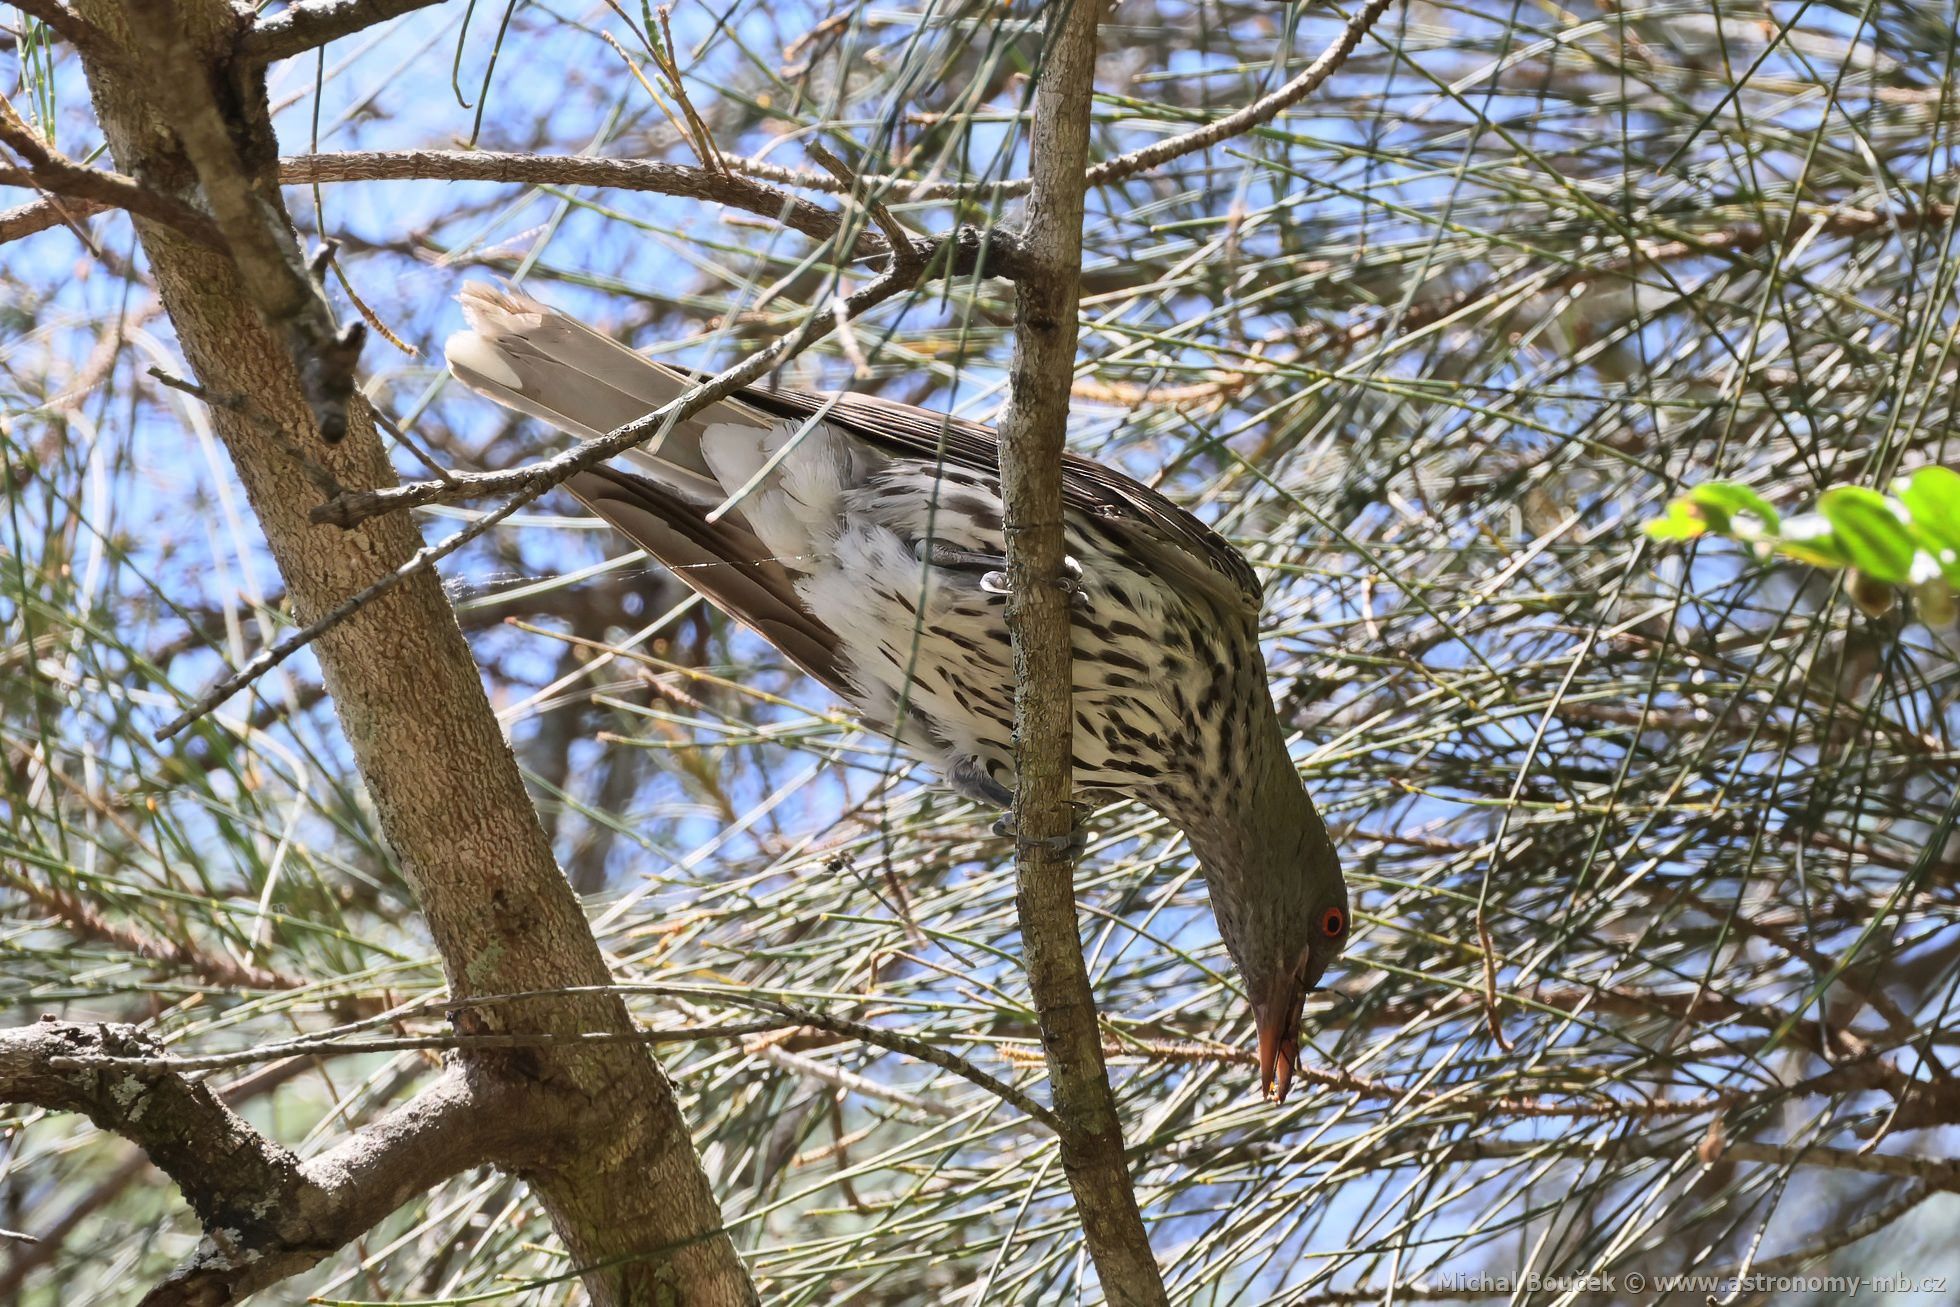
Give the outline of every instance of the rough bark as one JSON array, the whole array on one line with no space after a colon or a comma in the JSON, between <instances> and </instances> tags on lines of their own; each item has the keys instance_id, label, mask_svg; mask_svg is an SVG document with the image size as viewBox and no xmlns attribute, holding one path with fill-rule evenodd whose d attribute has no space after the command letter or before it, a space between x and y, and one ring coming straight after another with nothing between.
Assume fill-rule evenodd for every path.
<instances>
[{"instance_id":1,"label":"rough bark","mask_svg":"<svg viewBox=\"0 0 1960 1307\"><path fill-rule=\"evenodd\" d=\"M606 985L610 976L571 889L559 872L453 615L435 577L424 572L338 627L315 646L325 681L387 838L417 895L456 996ZM541 1163L525 1171L597 1302L746 1303L755 1296L721 1219L667 1082L645 1049L617 1045L477 1055L472 1073L531 1082L584 1117L587 1131L556 1165ZM303 623L409 558L419 542L406 514L377 518L349 531L308 521L319 492L302 460L315 462L343 487L372 488L393 484L394 475L363 405L350 406L345 439L331 445L320 438L299 363L261 317L233 259L139 216L136 223L162 298L196 378L214 395L249 397L245 405L212 412ZM118 167L151 188L203 208L207 190L152 91L169 78L204 78L219 109L245 184L266 214L287 223L276 175L277 153L257 62L233 57L242 18L221 0L135 0L180 27L193 68L157 67L156 52L137 43L118 0L85 0L82 15L126 52L122 60L85 61L95 107ZM627 1014L617 998L588 994L466 1011L476 1032L627 1030Z\"/></svg>"},{"instance_id":2,"label":"rough bark","mask_svg":"<svg viewBox=\"0 0 1960 1307\"><path fill-rule=\"evenodd\" d=\"M465 1068L453 1068L406 1104L306 1162L260 1134L238 1116L209 1085L172 1072L152 1073L114 1060L156 1056L160 1048L135 1026L50 1022L0 1032L0 1099L86 1114L96 1125L130 1139L176 1183L208 1232L196 1255L144 1298L145 1305L229 1303L315 1265L413 1195L461 1171L490 1162L546 1154L557 1141L529 1108L545 1104L532 1085L492 1080L479 1092Z\"/></svg>"},{"instance_id":3,"label":"rough bark","mask_svg":"<svg viewBox=\"0 0 1960 1307\"><path fill-rule=\"evenodd\" d=\"M1029 982L1042 1030L1062 1159L1106 1297L1114 1304L1154 1304L1166 1301L1124 1157L1121 1130L1107 1078L1096 1011L1081 947L1070 857L1053 851L1053 842L1071 832L1071 647L1062 518L1061 459L1075 362L1086 164L1098 18L1096 0L1061 0L1050 12L1034 103L1030 161L1032 183L1021 252L1041 270L1017 282L1011 397L1000 424L1010 600L1007 614L1015 651L1017 902Z\"/></svg>"}]
</instances>

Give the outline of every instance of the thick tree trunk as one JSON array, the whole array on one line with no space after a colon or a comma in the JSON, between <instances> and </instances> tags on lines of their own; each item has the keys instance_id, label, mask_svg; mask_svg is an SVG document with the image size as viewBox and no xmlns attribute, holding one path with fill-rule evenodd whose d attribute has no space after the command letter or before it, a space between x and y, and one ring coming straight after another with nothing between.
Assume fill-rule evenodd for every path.
<instances>
[{"instance_id":1,"label":"thick tree trunk","mask_svg":"<svg viewBox=\"0 0 1960 1307\"><path fill-rule=\"evenodd\" d=\"M573 893L560 873L485 696L471 653L435 577L424 572L321 638L314 650L384 831L417 895L457 997L606 985L610 976ZM298 459L313 459L350 489L386 486L396 479L363 405L355 401L341 442L323 442L288 344L268 329L232 260L153 223L137 223L165 307L196 376L220 404L212 413L278 563L298 619L309 621L408 559L421 542L407 514L384 515L347 530L308 522L321 495ZM527 1175L598 1302L748 1303L755 1295L721 1219L668 1083L645 1049L616 1046L482 1055L470 1060L471 1075L534 1079L586 1127L562 1163ZM181 24L196 68L165 67L159 52L133 39L120 0L82 0L83 15L115 39L123 59L87 61L94 104L119 168L170 195L204 206L199 176L156 98L160 78L207 77L250 187L276 222L286 222L261 74L231 60L240 20L223 0L132 1L163 10L145 21ZM629 1018L617 998L584 995L464 1010L472 1029L482 1031L622 1030ZM243 407L223 407L223 396L243 396Z\"/></svg>"}]
</instances>

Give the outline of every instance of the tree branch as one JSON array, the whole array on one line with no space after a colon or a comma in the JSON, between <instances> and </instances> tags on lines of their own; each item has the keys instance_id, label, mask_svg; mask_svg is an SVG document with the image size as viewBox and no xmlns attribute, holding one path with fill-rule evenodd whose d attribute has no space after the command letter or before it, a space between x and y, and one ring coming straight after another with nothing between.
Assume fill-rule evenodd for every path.
<instances>
[{"instance_id":1,"label":"tree branch","mask_svg":"<svg viewBox=\"0 0 1960 1307\"><path fill-rule=\"evenodd\" d=\"M1072 655L1063 527L1062 457L1076 353L1081 243L1099 0L1063 0L1050 8L1035 93L1030 145L1031 187L1023 250L1037 271L1017 281L1010 396L999 426L1010 600L1007 609L1015 662L1014 749L1017 778L1013 815L1017 836L1017 907L1028 979L1043 1035L1063 1164L1105 1295L1117 1304L1162 1304L1167 1298L1138 1209L1104 1062L1098 1017L1081 948L1070 854L1057 851L1072 835Z\"/></svg>"},{"instance_id":2,"label":"tree branch","mask_svg":"<svg viewBox=\"0 0 1960 1307\"><path fill-rule=\"evenodd\" d=\"M321 439L332 444L344 436L356 369L366 326L357 319L342 327L337 323L312 270L305 265L287 219L258 192L244 166L213 92L206 68L193 51L167 0L129 0L124 11L153 64L150 99L172 126L201 183L203 193L232 258L238 263L243 291L276 333L284 336L293 354Z\"/></svg>"},{"instance_id":3,"label":"tree branch","mask_svg":"<svg viewBox=\"0 0 1960 1307\"><path fill-rule=\"evenodd\" d=\"M810 201L752 179L704 167L647 160L481 151L397 150L296 156L280 161L281 183L291 185L394 180L484 181L526 185L585 186L661 194L716 203L777 222L817 241L836 240L845 230L845 217ZM1017 235L1010 230L962 226L940 237L905 237L910 250L897 260L923 269L947 258L940 275L965 275L984 268L986 275L1015 280L1027 271ZM888 256L902 233L882 217L877 191L869 191L866 204L874 225L856 233L848 254L860 258Z\"/></svg>"},{"instance_id":4,"label":"tree branch","mask_svg":"<svg viewBox=\"0 0 1960 1307\"><path fill-rule=\"evenodd\" d=\"M928 1040L754 993L690 986L635 983L453 998L389 1010L384 1021L391 1024L441 1011L460 1027L459 1013L587 995L651 995L681 1000L688 1011L698 1002L717 1002L770 1014L769 1021L696 1026L661 1030L540 1031L528 1034L490 1035L455 1034L377 1038L351 1037L354 1032L381 1024L384 1018L372 1018L322 1034L229 1053L190 1055L79 1053L55 1061L55 1069L74 1070L85 1068L181 1073L196 1070L216 1070L270 1060L390 1051L487 1048L543 1048L554 1044L661 1043L748 1036L791 1028L816 1030L902 1054L957 1075L1052 1129L1055 1125L1053 1114L1015 1088Z\"/></svg>"},{"instance_id":5,"label":"tree branch","mask_svg":"<svg viewBox=\"0 0 1960 1307\"><path fill-rule=\"evenodd\" d=\"M238 56L250 62L265 63L290 57L422 8L442 2L438 0L308 0L269 17L261 16L246 32L238 43Z\"/></svg>"},{"instance_id":6,"label":"tree branch","mask_svg":"<svg viewBox=\"0 0 1960 1307\"><path fill-rule=\"evenodd\" d=\"M113 48L98 29L58 0L9 0L13 6L42 23L81 53L94 57L113 57Z\"/></svg>"},{"instance_id":7,"label":"tree branch","mask_svg":"<svg viewBox=\"0 0 1960 1307\"><path fill-rule=\"evenodd\" d=\"M559 869L454 614L437 580L423 569L315 644L320 668L379 825L418 901L453 995L606 985L611 976L578 901ZM470 1050L459 1056L472 1075L524 1082L573 1129L556 1164L520 1167L593 1301L601 1307L667 1294L706 1307L751 1305L756 1299L666 1078L646 1049L631 1043ZM267 288L247 286L240 264L152 222L136 223L160 298L195 377L210 393L251 395L250 411L218 406L210 414L254 510L299 622L310 622L413 560L421 543L406 516L383 517L346 532L319 528L306 517L319 498L314 472L351 488L390 485L395 476L364 404L346 405L347 437L336 445L318 441L318 377L302 378L291 342L255 306ZM233 63L240 21L224 0L174 0L169 24L180 47L157 65L118 0L76 0L84 15L128 50L144 49L145 71L84 60L95 108L117 168L188 204L206 180L190 150L250 172L214 178L235 219L290 233L276 180L276 147L261 77ZM470 1015L465 1036L632 1029L618 997L592 993ZM202 103L186 106L165 82L196 82ZM321 465L307 470L291 454L304 447ZM207 139L212 113L223 141Z\"/></svg>"},{"instance_id":8,"label":"tree branch","mask_svg":"<svg viewBox=\"0 0 1960 1307\"><path fill-rule=\"evenodd\" d=\"M79 1057L143 1057L157 1055L161 1046L133 1025L86 1025L48 1021L0 1032L0 1100L86 1115L99 1127L121 1135L140 1147L178 1186L205 1226L238 1229L244 1242L256 1243L269 1232L270 1206L292 1195L301 1184L298 1159L265 1139L228 1109L208 1086L173 1075L157 1076L60 1066Z\"/></svg>"},{"instance_id":9,"label":"tree branch","mask_svg":"<svg viewBox=\"0 0 1960 1307\"><path fill-rule=\"evenodd\" d=\"M0 163L0 184L38 189L66 202L41 201L50 210L50 226L64 218L73 221L108 208L123 209L165 224L206 246L221 248L223 239L213 221L195 209L119 173L82 166L52 150L0 100L0 138L27 166L19 169ZM0 242L8 238L9 226L24 219L30 206L0 214Z\"/></svg>"},{"instance_id":10,"label":"tree branch","mask_svg":"<svg viewBox=\"0 0 1960 1307\"><path fill-rule=\"evenodd\" d=\"M1277 90L1212 123L1107 160L1085 171L1088 186L1106 185L1123 180L1260 127L1311 94L1349 59L1360 41L1395 0L1370 0L1311 64ZM992 183L954 182L920 184L898 176L874 174L859 179L854 187L832 177L743 157L725 156L725 162L733 169L759 179L824 192L839 193L858 188L908 201L978 198L1007 199L1031 194L1037 184L1034 177Z\"/></svg>"},{"instance_id":11,"label":"tree branch","mask_svg":"<svg viewBox=\"0 0 1960 1307\"><path fill-rule=\"evenodd\" d=\"M0 211L0 245L70 222L78 222L82 219L118 206L95 200L67 199L60 204L44 198ZM31 175L22 170L0 170L0 186L34 187Z\"/></svg>"},{"instance_id":12,"label":"tree branch","mask_svg":"<svg viewBox=\"0 0 1960 1307\"><path fill-rule=\"evenodd\" d=\"M115 1167L78 1199L66 1207L54 1221L36 1230L37 1243L14 1254L0 1270L0 1302L12 1302L28 1273L57 1259L68 1236L91 1214L102 1209L151 1168L149 1160L139 1149L129 1148ZM223 1085L216 1091L224 1104L233 1107L267 1094L313 1067L312 1058L293 1058L263 1066L238 1080Z\"/></svg>"},{"instance_id":13,"label":"tree branch","mask_svg":"<svg viewBox=\"0 0 1960 1307\"><path fill-rule=\"evenodd\" d=\"M195 1255L146 1297L145 1304L229 1302L311 1267L364 1232L411 1197L468 1168L494 1162L521 1166L543 1156L557 1137L525 1088L514 1083L486 1089L453 1068L406 1104L305 1163L243 1122L208 1084L127 1060L156 1058L157 1042L134 1026L46 1022L0 1032L0 1100L87 1115L97 1126L131 1140L176 1183L208 1233Z\"/></svg>"},{"instance_id":14,"label":"tree branch","mask_svg":"<svg viewBox=\"0 0 1960 1307\"><path fill-rule=\"evenodd\" d=\"M296 156L280 161L279 178L284 185L411 180L482 181L524 185L587 186L661 194L716 203L776 221L819 242L836 239L845 229L844 217L815 203L754 180L701 167L657 161L481 151L399 150ZM1002 230L961 227L941 238L908 237L909 252L899 260L923 267L951 252L947 275L965 275L984 265L988 275L1013 279L1025 269L1014 233ZM44 202L0 212L0 244L61 223L62 212ZM870 208L875 225L855 234L850 255L874 259L891 253L891 239L874 196ZM141 197L119 192L87 207L88 214L112 206L142 212ZM0 170L0 184L27 184L12 181ZM88 170L90 177L116 176Z\"/></svg>"},{"instance_id":15,"label":"tree branch","mask_svg":"<svg viewBox=\"0 0 1960 1307\"><path fill-rule=\"evenodd\" d=\"M396 150L299 156L281 161L281 182L288 185L390 180L439 180L496 182L529 185L589 186L657 193L723 204L774 221L819 241L835 238L842 228L842 218L822 206L752 179L702 167L648 160L456 150ZM853 252L866 257L885 253L886 243L880 233L869 230L860 236Z\"/></svg>"}]
</instances>

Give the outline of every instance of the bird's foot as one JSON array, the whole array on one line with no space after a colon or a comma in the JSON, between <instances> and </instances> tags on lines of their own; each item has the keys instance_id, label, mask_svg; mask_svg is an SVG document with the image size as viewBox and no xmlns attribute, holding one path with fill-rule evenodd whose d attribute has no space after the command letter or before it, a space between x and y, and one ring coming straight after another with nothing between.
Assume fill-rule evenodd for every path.
<instances>
[{"instance_id":1,"label":"bird's foot","mask_svg":"<svg viewBox=\"0 0 1960 1307\"><path fill-rule=\"evenodd\" d=\"M973 755L960 755L945 770L946 785L959 797L1002 810L992 827L994 835L1019 838L1012 808L1014 793L989 773L981 759ZM1065 835L1030 841L1056 855L1074 860L1080 858L1088 844L1088 831L1084 823L1089 810L1085 805L1072 804L1072 830Z\"/></svg>"},{"instance_id":2,"label":"bird's foot","mask_svg":"<svg viewBox=\"0 0 1960 1307\"><path fill-rule=\"evenodd\" d=\"M1089 839L1089 832L1084 820L1088 810L1079 804L1072 804L1073 818L1072 828L1067 834L1039 839L1024 840L1020 837L1013 812L1003 813L994 823L992 829L995 835L1015 838L1017 844L1024 843L1042 848L1054 855L1072 861L1079 860L1086 850Z\"/></svg>"}]
</instances>

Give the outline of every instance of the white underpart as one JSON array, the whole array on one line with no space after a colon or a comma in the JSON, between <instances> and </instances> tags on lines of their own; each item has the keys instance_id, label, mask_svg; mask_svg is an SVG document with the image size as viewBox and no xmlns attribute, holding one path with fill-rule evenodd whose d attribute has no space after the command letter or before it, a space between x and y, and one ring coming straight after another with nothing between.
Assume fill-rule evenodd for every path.
<instances>
[{"instance_id":1,"label":"white underpart","mask_svg":"<svg viewBox=\"0 0 1960 1307\"><path fill-rule=\"evenodd\" d=\"M853 465L853 441L822 422L805 431L801 423L782 423L765 430L737 423L719 423L708 426L701 439L701 454L735 508L779 561L800 574L814 567L837 530L841 497L860 473ZM791 440L795 445L779 455Z\"/></svg>"},{"instance_id":2,"label":"white underpart","mask_svg":"<svg viewBox=\"0 0 1960 1307\"><path fill-rule=\"evenodd\" d=\"M1003 554L1002 507L994 486L966 472L884 459L849 434L819 422L778 455L804 424L783 423L766 430L740 424L716 424L703 436L702 454L728 495L749 487L735 508L794 574L798 596L838 634L849 660L860 709L873 719L899 727L901 736L945 771L970 756L1001 783L1011 785L1012 654L1005 637L1005 597L981 586L982 570L929 568L918 557L919 542L932 538L948 548L986 555ZM1182 677L1147 676L1095 659L1077 658L1074 679L1075 706L1088 721L1120 720L1155 737L1160 750L1203 693L1206 672L1201 655L1186 652ZM1121 560L1102 551L1093 532L1070 529L1070 550L1082 566L1079 631L1120 622L1145 634L1125 637L1147 662L1163 655L1161 631L1180 616L1163 611L1161 587L1137 583ZM1121 764L1154 751L1076 731L1077 786L1140 793L1151 781ZM1171 681L1185 697L1180 711Z\"/></svg>"}]
</instances>

